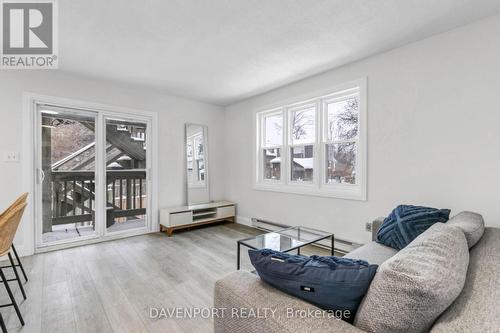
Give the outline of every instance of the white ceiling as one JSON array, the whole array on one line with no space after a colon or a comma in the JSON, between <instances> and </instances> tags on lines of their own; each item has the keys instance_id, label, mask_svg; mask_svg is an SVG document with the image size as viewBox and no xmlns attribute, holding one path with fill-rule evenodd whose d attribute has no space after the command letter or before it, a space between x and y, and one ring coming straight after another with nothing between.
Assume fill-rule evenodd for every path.
<instances>
[{"instance_id":1,"label":"white ceiling","mask_svg":"<svg viewBox=\"0 0 500 333\"><path fill-rule=\"evenodd\" d=\"M220 105L226 105L315 74L473 21L500 12L500 0L141 0L72 0L59 2L60 68L65 71L96 78L141 85Z\"/></svg>"}]
</instances>

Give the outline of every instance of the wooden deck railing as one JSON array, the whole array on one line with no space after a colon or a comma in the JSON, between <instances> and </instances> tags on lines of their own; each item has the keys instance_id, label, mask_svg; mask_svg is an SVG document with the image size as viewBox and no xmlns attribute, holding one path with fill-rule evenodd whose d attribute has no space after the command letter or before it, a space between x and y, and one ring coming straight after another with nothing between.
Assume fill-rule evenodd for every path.
<instances>
[{"instance_id":1,"label":"wooden deck railing","mask_svg":"<svg viewBox=\"0 0 500 333\"><path fill-rule=\"evenodd\" d=\"M51 183L53 196L52 205L52 225L67 224L85 222L93 222L95 213L95 175L93 171L51 171ZM146 215L146 171L142 170L110 170L106 172L106 185L107 226L112 225L116 218L124 218L134 216Z\"/></svg>"}]
</instances>

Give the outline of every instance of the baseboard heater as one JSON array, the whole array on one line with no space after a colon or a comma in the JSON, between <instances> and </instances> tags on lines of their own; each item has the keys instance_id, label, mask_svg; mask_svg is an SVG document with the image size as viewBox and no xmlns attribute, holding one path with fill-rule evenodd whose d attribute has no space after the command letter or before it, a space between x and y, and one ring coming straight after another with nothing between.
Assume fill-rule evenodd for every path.
<instances>
[{"instance_id":1,"label":"baseboard heater","mask_svg":"<svg viewBox=\"0 0 500 333\"><path fill-rule=\"evenodd\" d=\"M292 227L289 225L274 222L260 219L256 218L251 218L252 226L258 229L270 232L282 229ZM354 242L341 238L335 237L335 251L341 254L345 254L352 251L357 248L363 245L359 243ZM331 249L331 244L329 239L322 241L315 244L316 245L326 249Z\"/></svg>"}]
</instances>

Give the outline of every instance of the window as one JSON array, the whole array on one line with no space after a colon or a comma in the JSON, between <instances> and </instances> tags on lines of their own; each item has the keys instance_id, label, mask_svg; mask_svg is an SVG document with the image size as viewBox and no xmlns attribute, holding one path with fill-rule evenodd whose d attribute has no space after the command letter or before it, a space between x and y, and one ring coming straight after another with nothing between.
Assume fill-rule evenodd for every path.
<instances>
[{"instance_id":1,"label":"window","mask_svg":"<svg viewBox=\"0 0 500 333\"><path fill-rule=\"evenodd\" d=\"M262 148L260 151L262 152L263 172L263 179L270 181L277 181L281 180L281 154L283 143L283 116L281 112L267 114L262 117L262 131L263 135L262 140Z\"/></svg>"},{"instance_id":2,"label":"window","mask_svg":"<svg viewBox=\"0 0 500 333\"><path fill-rule=\"evenodd\" d=\"M358 133L359 109L359 93L354 94L340 97L340 98L324 102L326 135L324 142L326 155L325 156L326 165L325 182L329 184L339 183L356 184L356 152Z\"/></svg>"},{"instance_id":3,"label":"window","mask_svg":"<svg viewBox=\"0 0 500 333\"><path fill-rule=\"evenodd\" d=\"M290 167L290 180L293 182L312 182L314 174L314 158L316 114L316 104L308 105L289 110L290 128L290 156L291 160Z\"/></svg>"},{"instance_id":4,"label":"window","mask_svg":"<svg viewBox=\"0 0 500 333\"><path fill-rule=\"evenodd\" d=\"M362 79L342 86L325 93L295 101L257 113L257 128L256 189L363 200L366 200L366 99L366 80Z\"/></svg>"}]
</instances>

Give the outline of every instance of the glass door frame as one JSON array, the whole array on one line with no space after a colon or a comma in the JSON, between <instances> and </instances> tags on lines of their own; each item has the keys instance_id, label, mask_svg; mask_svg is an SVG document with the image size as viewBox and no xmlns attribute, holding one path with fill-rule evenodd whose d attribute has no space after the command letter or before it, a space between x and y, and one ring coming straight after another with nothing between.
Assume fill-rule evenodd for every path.
<instances>
[{"instance_id":1,"label":"glass door frame","mask_svg":"<svg viewBox=\"0 0 500 333\"><path fill-rule=\"evenodd\" d=\"M101 127L99 123L99 113L91 110L83 110L71 108L63 108L59 106L51 105L45 103L35 104L35 151L34 158L36 167L35 198L35 232L36 240L35 249L44 248L82 241L92 240L100 237L97 219L98 220L97 212L94 218L94 234L49 242L43 242L43 182L45 175L42 169L42 154L41 152L43 143L42 136L42 118L43 114L42 109L44 106L50 109L60 109L65 111L74 110L75 114L87 115L94 118L94 123L95 129L94 133L95 151L94 185L96 190L101 186L101 179L98 175L98 171L102 158L102 148L97 144L101 133ZM96 212L100 211L99 204L101 200L99 191L95 190L94 207Z\"/></svg>"},{"instance_id":2,"label":"glass door frame","mask_svg":"<svg viewBox=\"0 0 500 333\"><path fill-rule=\"evenodd\" d=\"M157 113L89 102L49 96L31 94L25 93L26 108L29 108L32 130L31 144L32 158L28 159L33 163L28 167L31 171L32 183L30 187L34 198L32 230L34 245L34 252L38 253L60 248L64 248L133 236L158 231L157 184L156 180L157 174L157 156L156 152L157 146ZM95 134L96 149L95 188L95 235L83 236L76 239L61 240L49 243L42 243L42 218L41 153L42 135L41 128L42 114L38 107L43 105L86 113L96 113ZM105 146L106 142L105 135L105 122L107 118L116 118L138 122L143 122L147 125L146 134L146 193L147 197L146 206L146 219L144 227L135 229L112 232L106 232L106 188L105 184L106 180Z\"/></svg>"}]
</instances>

